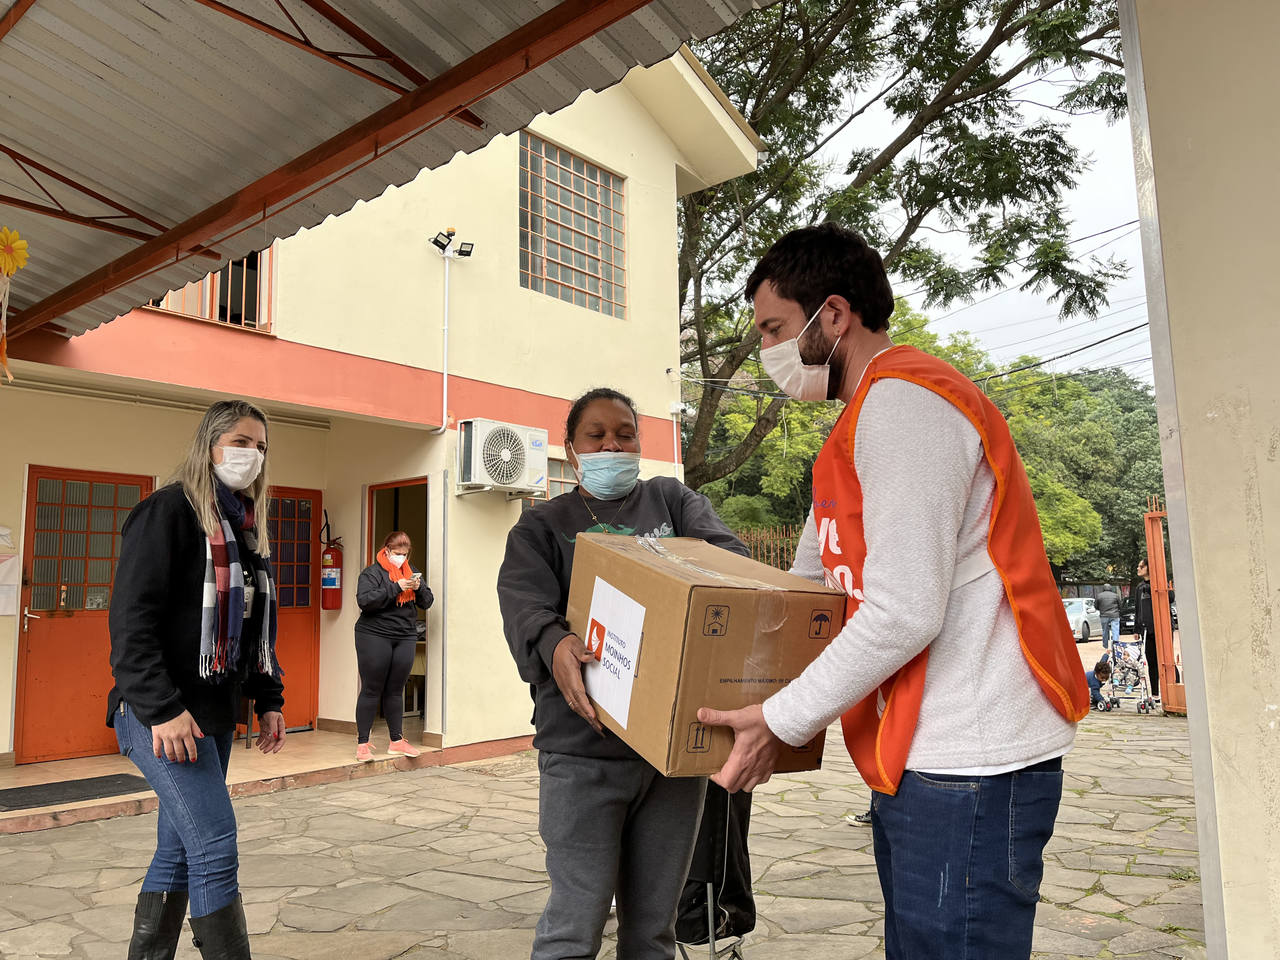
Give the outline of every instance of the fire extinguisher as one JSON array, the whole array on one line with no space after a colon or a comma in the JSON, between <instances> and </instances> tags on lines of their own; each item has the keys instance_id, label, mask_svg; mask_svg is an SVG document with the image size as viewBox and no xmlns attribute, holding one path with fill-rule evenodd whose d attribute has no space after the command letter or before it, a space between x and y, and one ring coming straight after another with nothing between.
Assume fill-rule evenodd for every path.
<instances>
[{"instance_id":1,"label":"fire extinguisher","mask_svg":"<svg viewBox=\"0 0 1280 960\"><path fill-rule=\"evenodd\" d=\"M331 537L327 509L324 513L325 520L321 534L321 539L324 546L321 556L321 608L327 610L340 610L342 603L342 582L343 554L341 537Z\"/></svg>"}]
</instances>

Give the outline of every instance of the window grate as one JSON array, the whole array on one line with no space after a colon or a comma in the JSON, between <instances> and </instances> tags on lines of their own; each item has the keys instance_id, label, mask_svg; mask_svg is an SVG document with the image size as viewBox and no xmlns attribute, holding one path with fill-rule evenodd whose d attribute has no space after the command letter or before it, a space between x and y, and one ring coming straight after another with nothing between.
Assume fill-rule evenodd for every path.
<instances>
[{"instance_id":1,"label":"window grate","mask_svg":"<svg viewBox=\"0 0 1280 960\"><path fill-rule=\"evenodd\" d=\"M312 543L313 535L313 500L306 497L274 497L270 504L268 526L272 552L272 564L276 579L279 607L284 608L310 607L314 599L312 587L314 568Z\"/></svg>"},{"instance_id":2,"label":"window grate","mask_svg":"<svg viewBox=\"0 0 1280 960\"><path fill-rule=\"evenodd\" d=\"M577 484L577 479L572 467L566 459L549 459L547 468L548 486L548 491L524 499L524 509L530 507L537 501L552 499L572 490Z\"/></svg>"},{"instance_id":3,"label":"window grate","mask_svg":"<svg viewBox=\"0 0 1280 960\"><path fill-rule=\"evenodd\" d=\"M520 136L520 285L604 314L623 318L626 308L624 180L524 130Z\"/></svg>"},{"instance_id":4,"label":"window grate","mask_svg":"<svg viewBox=\"0 0 1280 960\"><path fill-rule=\"evenodd\" d=\"M142 487L135 483L114 483L104 480L88 481L42 477L37 480L37 500L31 572L31 609L38 612L96 610L108 610L121 538L119 533L130 510L141 498Z\"/></svg>"}]
</instances>

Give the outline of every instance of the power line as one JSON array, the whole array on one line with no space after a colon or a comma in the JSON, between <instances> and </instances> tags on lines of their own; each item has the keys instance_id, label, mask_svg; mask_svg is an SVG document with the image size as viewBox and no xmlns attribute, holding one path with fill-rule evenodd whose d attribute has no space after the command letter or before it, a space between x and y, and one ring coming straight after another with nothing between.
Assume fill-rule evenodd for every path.
<instances>
[{"instance_id":1,"label":"power line","mask_svg":"<svg viewBox=\"0 0 1280 960\"><path fill-rule=\"evenodd\" d=\"M1006 294L1022 288L1018 286L1007 286L983 298L972 302L935 318L931 318L921 323L899 332L910 332L921 328L929 322L944 320ZM1107 241L1077 255L1077 257L1086 256L1109 244L1117 242L1137 231L1136 227L1126 233ZM1092 238L1117 229L1136 224L1136 219L1108 230L1067 241L1069 244ZM1004 267L1022 263L1033 255L1028 253L1024 257L1009 261L1000 266ZM922 287L894 298L896 300L911 297L926 289ZM943 271L938 271L932 276L938 276Z\"/></svg>"},{"instance_id":2,"label":"power line","mask_svg":"<svg viewBox=\"0 0 1280 960\"><path fill-rule=\"evenodd\" d=\"M1070 239L1065 242L1069 245L1102 236L1138 224L1139 220L1135 219L1090 234ZM1031 258L1034 253L1029 253L1023 256L1006 261L999 266L1004 267L1020 264ZM1084 256L1121 239L1128 234L1114 238L1078 255ZM898 295L895 299L903 299L925 291L925 287L920 287L905 294ZM938 270L925 279L938 276L945 271Z\"/></svg>"},{"instance_id":3,"label":"power line","mask_svg":"<svg viewBox=\"0 0 1280 960\"><path fill-rule=\"evenodd\" d=\"M1092 348L1101 344L1149 326L1149 320L1112 335L1046 359L1016 367L980 378L981 382L985 383L994 378L1000 378L1025 370L1034 369ZM979 382L977 377L974 382Z\"/></svg>"},{"instance_id":4,"label":"power line","mask_svg":"<svg viewBox=\"0 0 1280 960\"><path fill-rule=\"evenodd\" d=\"M1104 369L1123 367L1150 361L1152 356L1116 363L1107 364L1101 369L1094 369L1084 368L1055 375L1028 382L1000 388L990 392L989 397L995 397L1040 385L1060 380L1077 380L1088 377L1101 375Z\"/></svg>"},{"instance_id":5,"label":"power line","mask_svg":"<svg viewBox=\"0 0 1280 960\"><path fill-rule=\"evenodd\" d=\"M954 332L974 335L992 332L1046 320L1058 319L1059 313L1052 313L1008 322L988 327L980 327ZM1134 300L1145 300L1147 294L1143 293L1110 301L1108 306L1114 306ZM1126 308L1119 308L1110 313L1102 314L1093 319L1101 319L1115 314ZM902 329L894 333L904 333L920 327ZM932 317L926 322L934 322Z\"/></svg>"},{"instance_id":6,"label":"power line","mask_svg":"<svg viewBox=\"0 0 1280 960\"><path fill-rule=\"evenodd\" d=\"M1038 368L1138 331L1149 326L1149 320L1142 323L1043 360L1018 366L1007 370L970 378L973 382L981 384L985 387L993 379L1003 378L1012 374ZM719 384L706 384L696 378L689 377L682 374L680 379L708 386L712 386L724 392L769 399L792 399L785 394L730 387ZM1067 371L1056 376L1068 376Z\"/></svg>"},{"instance_id":7,"label":"power line","mask_svg":"<svg viewBox=\"0 0 1280 960\"><path fill-rule=\"evenodd\" d=\"M1081 368L1052 375L1035 380L1008 386L991 391L988 396L992 398L1057 381L1079 381L1100 376L1108 369L1129 366L1150 361L1150 356L1109 364L1100 369ZM828 433L830 427L822 427L788 434L790 438L795 439ZM737 444L727 446L709 447L708 454L717 454L736 449ZM1101 388L1094 388L1082 383L1085 390L1091 393L1097 393Z\"/></svg>"},{"instance_id":8,"label":"power line","mask_svg":"<svg viewBox=\"0 0 1280 960\"><path fill-rule=\"evenodd\" d=\"M769 399L790 399L789 395L786 394L732 387L722 383L706 381L683 374L680 374L681 380L694 383L703 386L708 386L724 392Z\"/></svg>"},{"instance_id":9,"label":"power line","mask_svg":"<svg viewBox=\"0 0 1280 960\"><path fill-rule=\"evenodd\" d=\"M1003 351L1037 341L1060 336L1061 334L1087 326L1107 317L1115 317L1122 313L1145 307L1145 302L1143 302L1097 317L1029 338L995 346L984 345L985 349L990 352ZM1096 329L1082 336L1091 336L1100 332L1111 332L1132 317L1109 326L1102 330ZM1078 333L1052 345L1060 347L1069 345L1083 335ZM1047 344L1042 349L1049 349Z\"/></svg>"}]
</instances>

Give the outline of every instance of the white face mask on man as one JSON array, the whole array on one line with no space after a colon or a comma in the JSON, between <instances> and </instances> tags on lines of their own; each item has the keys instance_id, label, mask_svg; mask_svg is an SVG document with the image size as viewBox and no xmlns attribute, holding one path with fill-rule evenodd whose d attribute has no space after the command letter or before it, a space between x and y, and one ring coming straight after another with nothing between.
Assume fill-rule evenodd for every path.
<instances>
[{"instance_id":1,"label":"white face mask on man","mask_svg":"<svg viewBox=\"0 0 1280 960\"><path fill-rule=\"evenodd\" d=\"M782 391L795 399L803 401L819 401L829 399L830 369L829 363L841 339L837 339L825 363L818 365L804 364L798 342L826 305L826 301L815 311L797 337L760 350L760 359L766 373Z\"/></svg>"},{"instance_id":2,"label":"white face mask on man","mask_svg":"<svg viewBox=\"0 0 1280 960\"><path fill-rule=\"evenodd\" d=\"M240 491L251 485L261 473L265 457L257 448L232 447L225 446L220 448L222 452L222 461L213 465L215 476L232 491Z\"/></svg>"}]
</instances>

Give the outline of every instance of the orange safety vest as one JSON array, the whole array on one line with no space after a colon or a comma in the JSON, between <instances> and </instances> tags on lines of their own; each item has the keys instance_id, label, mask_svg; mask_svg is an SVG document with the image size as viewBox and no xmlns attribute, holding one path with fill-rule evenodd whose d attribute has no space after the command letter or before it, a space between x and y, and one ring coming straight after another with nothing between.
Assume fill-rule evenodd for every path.
<instances>
[{"instance_id":1,"label":"orange safety vest","mask_svg":"<svg viewBox=\"0 0 1280 960\"><path fill-rule=\"evenodd\" d=\"M988 534L988 556L1004 582L1006 596L1016 620L1021 650L1043 693L1063 717L1075 723L1088 714L1090 707L1087 683L1061 599L1048 560L1028 478L1002 414L972 381L943 361L908 346L893 347L873 359L813 466L814 513L828 583L847 592L846 623L862 602L861 581L866 552L862 515L862 491L853 457L859 412L869 389L878 379L897 378L915 383L946 399L964 414L978 432L996 487ZM928 647L841 717L846 745L865 782L874 790L895 795L907 761L922 700L928 656Z\"/></svg>"}]
</instances>

